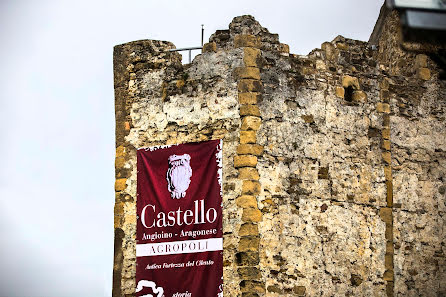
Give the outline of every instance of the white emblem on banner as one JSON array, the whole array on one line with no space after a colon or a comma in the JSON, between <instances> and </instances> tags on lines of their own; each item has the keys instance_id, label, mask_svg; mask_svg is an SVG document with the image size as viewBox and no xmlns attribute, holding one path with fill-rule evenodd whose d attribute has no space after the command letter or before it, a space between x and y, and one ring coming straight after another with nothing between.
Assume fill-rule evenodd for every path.
<instances>
[{"instance_id":1,"label":"white emblem on banner","mask_svg":"<svg viewBox=\"0 0 446 297\"><path fill-rule=\"evenodd\" d=\"M171 198L178 199L185 197L186 191L189 187L191 180L192 173L192 169L190 163L191 158L189 154L184 154L182 155L172 155L168 158L169 166L167 173L168 189L171 194Z\"/></svg>"},{"instance_id":2,"label":"white emblem on banner","mask_svg":"<svg viewBox=\"0 0 446 297\"><path fill-rule=\"evenodd\" d=\"M136 293L140 292L145 287L151 288L154 294L158 294L155 296L151 294L147 294L140 297L163 297L164 295L164 289L161 287L156 287L156 286L155 282L146 280L140 280L137 285L136 289Z\"/></svg>"}]
</instances>

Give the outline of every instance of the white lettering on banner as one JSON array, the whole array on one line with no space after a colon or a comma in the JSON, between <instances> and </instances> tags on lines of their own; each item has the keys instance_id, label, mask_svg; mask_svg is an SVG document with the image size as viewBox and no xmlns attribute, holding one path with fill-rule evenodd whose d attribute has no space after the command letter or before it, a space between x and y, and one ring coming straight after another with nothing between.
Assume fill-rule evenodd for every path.
<instances>
[{"instance_id":1,"label":"white lettering on banner","mask_svg":"<svg viewBox=\"0 0 446 297\"><path fill-rule=\"evenodd\" d=\"M156 214L156 217L151 219L148 226L146 220L146 216L153 217L153 215L156 211L156 206L149 204L144 207L141 212L141 221L142 225L146 228L161 227L171 227L175 225L182 226L183 224L188 225L197 224L212 223L216 221L217 217L217 212L215 208L205 209L205 200L195 200L194 203L194 211L190 210L183 211L180 206L176 211L170 211L166 214L165 212L160 212Z\"/></svg>"},{"instance_id":2,"label":"white lettering on banner","mask_svg":"<svg viewBox=\"0 0 446 297\"><path fill-rule=\"evenodd\" d=\"M171 242L156 243L136 244L136 257L153 256L175 254L198 253L202 252L223 250L223 238L210 238L212 239L194 240L179 241Z\"/></svg>"},{"instance_id":3,"label":"white lettering on banner","mask_svg":"<svg viewBox=\"0 0 446 297\"><path fill-rule=\"evenodd\" d=\"M176 293L171 296L173 297L192 297L192 293L191 293L187 291L183 293L176 292Z\"/></svg>"}]
</instances>

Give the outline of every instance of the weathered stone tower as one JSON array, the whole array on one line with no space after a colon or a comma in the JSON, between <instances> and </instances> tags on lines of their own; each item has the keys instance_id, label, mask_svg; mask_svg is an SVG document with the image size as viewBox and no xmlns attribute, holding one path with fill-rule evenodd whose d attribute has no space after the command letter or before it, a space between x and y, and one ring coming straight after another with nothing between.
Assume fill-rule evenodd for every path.
<instances>
[{"instance_id":1,"label":"weathered stone tower","mask_svg":"<svg viewBox=\"0 0 446 297\"><path fill-rule=\"evenodd\" d=\"M369 43L338 37L305 56L291 55L287 45L280 43L277 34L271 34L250 16L235 17L227 30L217 31L190 65L182 65L180 54L166 51L175 47L171 42L143 40L116 46L114 50L115 101L116 107L116 166L115 247L113 296L133 296L135 290L136 148L157 145L223 139L224 163L223 221L224 227L224 296L446 296L446 204L446 82L439 79L439 68L426 54L403 52L397 40L398 25L396 13L381 18L373 37L378 48L374 51Z\"/></svg>"}]
</instances>

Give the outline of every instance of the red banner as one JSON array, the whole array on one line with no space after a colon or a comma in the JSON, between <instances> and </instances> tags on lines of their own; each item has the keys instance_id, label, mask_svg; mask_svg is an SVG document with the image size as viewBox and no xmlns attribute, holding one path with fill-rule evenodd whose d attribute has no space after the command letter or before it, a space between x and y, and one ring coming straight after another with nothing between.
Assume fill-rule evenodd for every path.
<instances>
[{"instance_id":1,"label":"red banner","mask_svg":"<svg viewBox=\"0 0 446 297\"><path fill-rule=\"evenodd\" d=\"M137 201L136 290L136 296L171 297L200 297L223 296L222 289L222 194L221 190L222 176L222 140L215 140L206 142L145 148L137 150Z\"/></svg>"}]
</instances>

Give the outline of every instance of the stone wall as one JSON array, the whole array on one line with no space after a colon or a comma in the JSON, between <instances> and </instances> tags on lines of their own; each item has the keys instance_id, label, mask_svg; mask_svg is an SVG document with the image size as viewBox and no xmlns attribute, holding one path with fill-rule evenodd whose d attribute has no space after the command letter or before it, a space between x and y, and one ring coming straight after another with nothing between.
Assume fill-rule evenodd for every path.
<instances>
[{"instance_id":1,"label":"stone wall","mask_svg":"<svg viewBox=\"0 0 446 297\"><path fill-rule=\"evenodd\" d=\"M427 55L403 52L398 46L396 15L391 13L383 22L385 29L379 38L378 51L371 48L368 43L339 37L304 56L290 54L288 46L279 42L278 35L270 33L251 16L235 17L227 30L218 30L191 64L183 65L179 54L166 51L174 47L172 43L152 40L138 41L116 46L114 52L116 119L115 251L113 296L133 296L135 287L136 177L136 148L157 145L223 139L224 167L223 217L224 233L224 295L229 296L440 296L446 293L445 249L446 135L446 83L438 78L438 67Z\"/></svg>"},{"instance_id":2,"label":"stone wall","mask_svg":"<svg viewBox=\"0 0 446 297\"><path fill-rule=\"evenodd\" d=\"M224 263L233 263L238 245L238 230L237 225L242 215L235 203L236 193L240 192L242 185L233 164L236 149L239 142L240 121L237 85L232 75L232 69L243 65L243 50L235 49L227 51L211 51L196 57L192 65L182 66L180 54L166 51L175 47L170 42L144 40L126 44L115 47L114 54L116 117L116 166L115 241L115 254L113 296L132 296L135 290L136 182L136 148L149 146L200 141L215 139L223 139L224 192L223 190L224 259ZM236 292L240 289L237 271L225 268L226 289L232 292Z\"/></svg>"},{"instance_id":3,"label":"stone wall","mask_svg":"<svg viewBox=\"0 0 446 297\"><path fill-rule=\"evenodd\" d=\"M381 94L389 104L390 135L392 156L391 161L394 194L393 199L393 239L394 243L395 295L400 296L446 296L446 263L445 259L446 249L445 207L446 171L446 130L445 126L446 110L446 81L440 80L437 65L428 57L433 55L432 51L423 54L419 51L409 52L404 51L398 46L397 34L392 34L397 26L395 14L386 24L379 44L378 59L382 60L381 71L387 76L386 91ZM391 56L385 52L391 52Z\"/></svg>"}]
</instances>

